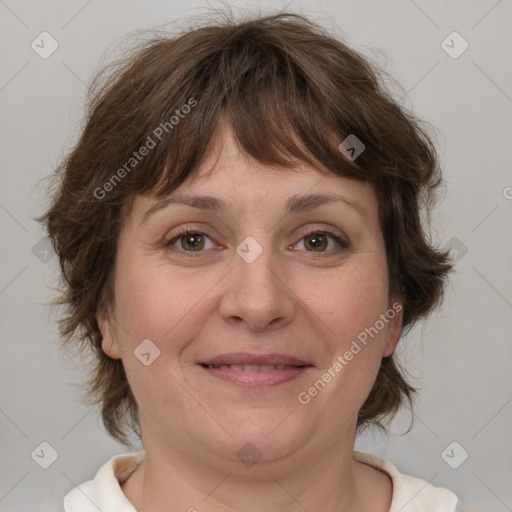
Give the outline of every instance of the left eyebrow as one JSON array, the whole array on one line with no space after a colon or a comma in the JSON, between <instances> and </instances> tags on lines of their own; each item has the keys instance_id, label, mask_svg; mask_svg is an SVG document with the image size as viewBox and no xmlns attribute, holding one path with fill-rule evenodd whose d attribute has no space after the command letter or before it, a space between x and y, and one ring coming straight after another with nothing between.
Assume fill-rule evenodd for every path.
<instances>
[{"instance_id":1,"label":"left eyebrow","mask_svg":"<svg viewBox=\"0 0 512 512\"><path fill-rule=\"evenodd\" d=\"M297 195L291 196L287 201L285 209L287 215L294 215L311 210L325 204L336 202L343 202L361 215L365 221L369 223L369 216L366 210L357 202L342 195L330 194L309 194L299 196ZM141 224L145 222L151 215L171 204L182 204L194 207L199 209L219 212L224 209L227 209L227 203L223 200L210 196L188 195L174 195L158 201L144 214Z\"/></svg>"}]
</instances>

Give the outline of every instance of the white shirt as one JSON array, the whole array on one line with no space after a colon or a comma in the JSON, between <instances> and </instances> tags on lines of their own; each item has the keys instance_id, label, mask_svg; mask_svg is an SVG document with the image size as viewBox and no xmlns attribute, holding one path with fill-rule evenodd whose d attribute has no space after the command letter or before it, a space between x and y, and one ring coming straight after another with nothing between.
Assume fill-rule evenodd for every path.
<instances>
[{"instance_id":1,"label":"white shirt","mask_svg":"<svg viewBox=\"0 0 512 512\"><path fill-rule=\"evenodd\" d=\"M64 512L96 512L100 510L107 512L137 512L134 506L128 501L120 486L144 459L145 451L115 456L99 469L94 479L86 482L72 489L64 498ZM401 474L393 464L386 460L374 455L354 451L353 459L381 470L388 474L392 480L393 490L390 512L456 512L457 498L454 493L444 488L435 486L419 478Z\"/></svg>"}]
</instances>

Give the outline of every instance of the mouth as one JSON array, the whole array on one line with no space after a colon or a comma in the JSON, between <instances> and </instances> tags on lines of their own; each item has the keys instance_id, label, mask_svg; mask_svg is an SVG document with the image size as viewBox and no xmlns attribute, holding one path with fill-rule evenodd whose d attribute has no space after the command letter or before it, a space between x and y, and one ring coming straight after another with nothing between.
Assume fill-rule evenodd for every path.
<instances>
[{"instance_id":1,"label":"mouth","mask_svg":"<svg viewBox=\"0 0 512 512\"><path fill-rule=\"evenodd\" d=\"M238 371L251 372L267 372L287 370L291 370L304 367L309 365L300 366L280 365L253 365L229 364L231 365L223 364L218 365L208 364L202 364L202 366L211 369L229 369Z\"/></svg>"},{"instance_id":2,"label":"mouth","mask_svg":"<svg viewBox=\"0 0 512 512\"><path fill-rule=\"evenodd\" d=\"M226 354L198 363L207 372L214 377L230 383L250 388L269 387L288 382L302 375L314 366L294 357L278 354L259 355L244 353Z\"/></svg>"}]
</instances>

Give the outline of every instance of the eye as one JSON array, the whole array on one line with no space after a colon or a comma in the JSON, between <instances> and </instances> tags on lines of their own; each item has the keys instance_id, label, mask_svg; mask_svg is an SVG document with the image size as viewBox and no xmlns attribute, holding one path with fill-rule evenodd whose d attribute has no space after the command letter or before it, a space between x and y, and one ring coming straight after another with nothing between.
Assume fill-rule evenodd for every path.
<instances>
[{"instance_id":1,"label":"eye","mask_svg":"<svg viewBox=\"0 0 512 512\"><path fill-rule=\"evenodd\" d=\"M302 239L294 247L300 246L302 244L306 251L317 253L337 253L348 247L348 242L341 237L331 232L318 230L314 230L305 233ZM328 248L334 245L334 248Z\"/></svg>"},{"instance_id":2,"label":"eye","mask_svg":"<svg viewBox=\"0 0 512 512\"><path fill-rule=\"evenodd\" d=\"M204 233L186 228L181 233L165 243L166 247L178 246L172 250L182 250L188 252L202 252L203 249L210 249L214 248L212 240ZM209 247L207 241L211 242Z\"/></svg>"},{"instance_id":3,"label":"eye","mask_svg":"<svg viewBox=\"0 0 512 512\"><path fill-rule=\"evenodd\" d=\"M305 251L312 253L332 255L341 252L349 246L349 243L342 237L331 232L322 230L317 228L304 233L302 239L290 248L295 249L301 245ZM173 251L185 253L189 256L197 256L191 253L200 253L217 247L211 238L204 233L185 226L178 235L165 242L165 246Z\"/></svg>"}]
</instances>

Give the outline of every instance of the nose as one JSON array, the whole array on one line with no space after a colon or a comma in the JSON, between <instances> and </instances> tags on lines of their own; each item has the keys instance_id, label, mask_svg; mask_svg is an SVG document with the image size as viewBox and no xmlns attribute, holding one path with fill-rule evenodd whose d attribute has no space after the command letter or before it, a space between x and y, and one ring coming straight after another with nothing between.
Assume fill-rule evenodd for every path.
<instances>
[{"instance_id":1,"label":"nose","mask_svg":"<svg viewBox=\"0 0 512 512\"><path fill-rule=\"evenodd\" d=\"M228 276L228 280L220 304L220 313L225 321L234 325L239 324L244 324L253 331L262 331L283 327L292 321L296 312L297 299L293 291L293 286L277 258L272 255L270 250L265 249L254 261L250 262L235 253L233 259L233 267Z\"/></svg>"}]
</instances>

